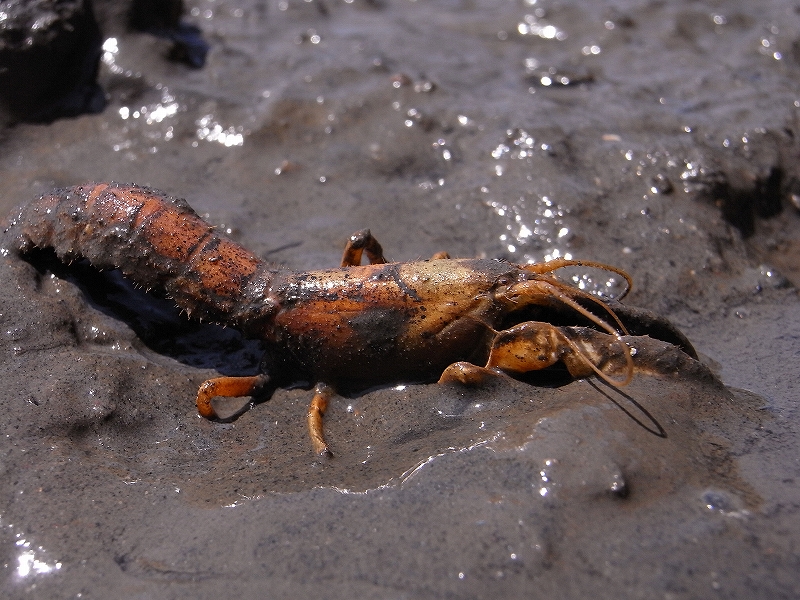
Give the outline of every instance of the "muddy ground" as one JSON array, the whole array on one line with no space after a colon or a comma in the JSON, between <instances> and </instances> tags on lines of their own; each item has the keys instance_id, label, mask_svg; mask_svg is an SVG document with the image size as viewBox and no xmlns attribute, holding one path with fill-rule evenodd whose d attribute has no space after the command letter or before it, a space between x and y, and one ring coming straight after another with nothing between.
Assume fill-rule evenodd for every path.
<instances>
[{"instance_id":1,"label":"muddy ground","mask_svg":"<svg viewBox=\"0 0 800 600\"><path fill-rule=\"evenodd\" d=\"M253 373L262 348L229 329L188 322L167 302L130 287L117 273L99 273L80 263L66 268L42 253L23 261L11 251L0 257L3 441L0 447L0 559L3 596L40 598L411 597L792 598L800 595L796 365L800 351L799 234L800 13L786 0L752 2L742 8L719 2L435 1L190 1L189 16L212 46L202 70L170 61L170 41L126 30L112 3L96 2L105 39L100 81L109 98L104 113L40 125L9 123L0 132L0 207L3 212L55 187L110 180L149 185L188 199L197 211L264 258L299 270L334 266L350 233L368 226L394 260L413 260L440 251L524 262L562 256L603 261L628 270L636 286L625 302L653 309L677 322L702 355L699 363L666 346L641 346L667 356L675 368L658 375L640 374L622 391L594 381L499 381L480 389L427 385L392 386L333 400L325 421L334 459L313 457L304 427L308 390L280 390L230 424L209 422L197 416L193 400L198 384L211 375ZM601 294L614 294L619 282L576 271L573 282Z\"/></svg>"}]
</instances>

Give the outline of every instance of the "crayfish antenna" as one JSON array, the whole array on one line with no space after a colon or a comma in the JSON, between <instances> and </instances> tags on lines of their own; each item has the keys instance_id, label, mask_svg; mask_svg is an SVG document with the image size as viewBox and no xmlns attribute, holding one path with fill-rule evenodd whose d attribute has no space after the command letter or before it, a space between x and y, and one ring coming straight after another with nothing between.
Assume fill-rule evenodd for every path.
<instances>
[{"instance_id":1,"label":"crayfish antenna","mask_svg":"<svg viewBox=\"0 0 800 600\"><path fill-rule=\"evenodd\" d=\"M575 288L565 283L553 279L548 281L542 280L538 282L549 287L552 294L562 302L591 321L593 323L610 334L615 335L623 334L628 336L628 331L614 310L607 305L599 298L587 292ZM607 322L576 302L571 295L586 299L605 310L614 320L617 326L617 330Z\"/></svg>"},{"instance_id":2,"label":"crayfish antenna","mask_svg":"<svg viewBox=\"0 0 800 600\"><path fill-rule=\"evenodd\" d=\"M559 269L572 266L596 268L602 270L614 273L625 279L626 283L626 289L615 300L620 300L627 296L633 287L633 281L630 275L622 269L607 264L594 261L577 260L561 258L557 258L543 263L536 263L525 265L521 265L523 269L531 271L538 274L550 274Z\"/></svg>"},{"instance_id":3,"label":"crayfish antenna","mask_svg":"<svg viewBox=\"0 0 800 600\"><path fill-rule=\"evenodd\" d=\"M551 286L551 292L563 302L608 332L614 334L618 332L627 335L627 330L615 312L596 296L570 285L555 278L552 273L559 269L572 266L596 268L617 274L624 278L626 282L626 289L615 299L620 300L630 292L633 286L633 281L628 273L619 268L599 262L558 258L546 262L522 265L523 269L545 276L549 276L546 281L541 278L540 282ZM574 297L579 297L587 300L599 306L615 320L618 330L614 331L608 324L573 300Z\"/></svg>"}]
</instances>

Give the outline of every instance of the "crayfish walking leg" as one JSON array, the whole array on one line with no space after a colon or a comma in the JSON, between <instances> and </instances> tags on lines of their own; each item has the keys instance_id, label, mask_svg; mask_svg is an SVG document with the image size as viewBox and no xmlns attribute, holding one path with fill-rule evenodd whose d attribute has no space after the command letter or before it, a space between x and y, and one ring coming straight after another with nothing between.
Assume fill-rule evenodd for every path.
<instances>
[{"instance_id":1,"label":"crayfish walking leg","mask_svg":"<svg viewBox=\"0 0 800 600\"><path fill-rule=\"evenodd\" d=\"M387 262L383 254L382 247L372 235L369 229L365 229L357 232L350 236L344 250L341 265L343 267L360 266L363 253L366 253L368 259L370 264L384 264Z\"/></svg>"},{"instance_id":2,"label":"crayfish walking leg","mask_svg":"<svg viewBox=\"0 0 800 600\"><path fill-rule=\"evenodd\" d=\"M329 385L322 383L318 383L315 387L315 392L309 407L307 418L309 433L314 451L319 456L330 456L333 454L329 450L323 435L323 417L328 405L330 397L334 394L334 390Z\"/></svg>"},{"instance_id":3,"label":"crayfish walking leg","mask_svg":"<svg viewBox=\"0 0 800 600\"><path fill-rule=\"evenodd\" d=\"M205 418L214 419L218 416L212 404L212 400L217 397L240 397L257 395L263 391L269 381L269 376L262 374L252 376L233 377L227 376L207 380L199 386L196 402L198 413ZM318 455L331 455L324 438L322 420L330 398L334 393L333 388L323 383L318 383L315 388L315 392L308 409L307 418L309 434L314 451Z\"/></svg>"},{"instance_id":4,"label":"crayfish walking leg","mask_svg":"<svg viewBox=\"0 0 800 600\"><path fill-rule=\"evenodd\" d=\"M270 377L263 374L258 375L238 377L226 376L207 380L201 384L198 390L196 402L198 413L205 418L214 419L218 416L212 404L213 397L240 397L258 395L264 388Z\"/></svg>"}]
</instances>

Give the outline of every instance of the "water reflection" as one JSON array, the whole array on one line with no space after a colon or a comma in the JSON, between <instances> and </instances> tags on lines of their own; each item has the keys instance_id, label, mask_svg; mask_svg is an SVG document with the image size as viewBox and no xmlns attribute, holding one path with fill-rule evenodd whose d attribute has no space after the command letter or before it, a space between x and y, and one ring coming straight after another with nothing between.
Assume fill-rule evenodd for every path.
<instances>
[{"instance_id":1,"label":"water reflection","mask_svg":"<svg viewBox=\"0 0 800 600\"><path fill-rule=\"evenodd\" d=\"M106 39L102 45L103 53L101 57L102 62L112 73L119 74L123 72L123 68L116 64L116 58L119 52L118 42L117 38L112 37Z\"/></svg>"},{"instance_id":2,"label":"water reflection","mask_svg":"<svg viewBox=\"0 0 800 600\"><path fill-rule=\"evenodd\" d=\"M58 561L48 561L46 558L46 552L40 545L34 548L31 541L25 538L23 533L17 533L14 537L16 538L15 545L19 551L17 557L16 576L21 579L39 575L43 575L59 571L62 567L62 563Z\"/></svg>"},{"instance_id":3,"label":"water reflection","mask_svg":"<svg viewBox=\"0 0 800 600\"><path fill-rule=\"evenodd\" d=\"M527 36L537 36L543 39L562 41L567 38L567 34L556 26L541 19L544 14L544 9L538 9L532 14L526 14L521 22L517 23L517 30L520 35Z\"/></svg>"},{"instance_id":4,"label":"water reflection","mask_svg":"<svg viewBox=\"0 0 800 600\"><path fill-rule=\"evenodd\" d=\"M509 259L517 263L531 263L548 261L560 258L571 260L575 258L568 247L575 234L574 229L567 221L569 209L555 201L551 196L532 191L525 191L513 201L497 198L487 185L481 188L485 204L501 219L501 232L498 238ZM533 134L521 128L507 130L505 139L489 153L495 162L495 175L499 177L512 173L512 166L517 161L530 166L537 157L550 155L554 150L550 144L537 139ZM603 297L618 297L626 290L627 284L621 277L597 269L579 270L571 269L564 277L581 290ZM633 160L633 152L629 150L626 159ZM528 182L533 180L528 174Z\"/></svg>"},{"instance_id":5,"label":"water reflection","mask_svg":"<svg viewBox=\"0 0 800 600\"><path fill-rule=\"evenodd\" d=\"M556 242L567 242L572 234L563 219L566 213L566 209L553 202L547 195L532 199L526 196L520 196L516 202L509 204L488 197L485 202L496 214L504 220L506 233L502 233L499 238L508 253L522 256L516 261L529 263L557 258L573 259L572 254L556 244ZM485 187L481 189L485 194L489 194L489 189Z\"/></svg>"},{"instance_id":6,"label":"water reflection","mask_svg":"<svg viewBox=\"0 0 800 600\"><path fill-rule=\"evenodd\" d=\"M244 139L243 128L240 126L236 127L232 126L225 128L218 122L217 122L212 114L206 114L196 121L196 137L201 140L219 143L226 147L242 146Z\"/></svg>"},{"instance_id":7,"label":"water reflection","mask_svg":"<svg viewBox=\"0 0 800 600\"><path fill-rule=\"evenodd\" d=\"M62 562L57 562L50 564L38 559L33 550L24 550L18 557L17 577L24 578L33 575L45 574L60 570L62 566Z\"/></svg>"},{"instance_id":8,"label":"water reflection","mask_svg":"<svg viewBox=\"0 0 800 600\"><path fill-rule=\"evenodd\" d=\"M160 94L158 101L134 105L121 105L116 112L125 124L121 132L126 138L113 145L114 151L131 150L137 146L134 134L138 132L148 145L150 154L158 151L158 146L152 144L162 141L171 141L175 136L175 131L180 122L180 113L186 112L188 108L185 102L179 101L177 97L166 85L159 83L153 86L155 92ZM213 113L207 112L194 120L195 131L192 146L197 147L199 141L215 142L227 147L243 146L245 129L241 126L224 126ZM124 68L117 63L120 53L119 40L110 36L103 44L102 63L112 74L135 78L140 75ZM268 91L261 94L265 98L269 97Z\"/></svg>"}]
</instances>

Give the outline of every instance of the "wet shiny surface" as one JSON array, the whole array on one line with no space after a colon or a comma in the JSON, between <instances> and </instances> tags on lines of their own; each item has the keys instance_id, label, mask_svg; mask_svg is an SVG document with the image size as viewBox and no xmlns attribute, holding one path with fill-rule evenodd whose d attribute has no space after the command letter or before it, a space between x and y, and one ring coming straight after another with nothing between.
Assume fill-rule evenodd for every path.
<instances>
[{"instance_id":1,"label":"wet shiny surface","mask_svg":"<svg viewBox=\"0 0 800 600\"><path fill-rule=\"evenodd\" d=\"M447 249L453 256L503 258L522 263L554 256L596 260L623 267L636 281L629 301L675 318L726 383L750 392L731 391L686 366L667 378L640 376L622 394L593 381L502 382L477 390L409 384L333 400L325 419L334 459L320 462L310 454L305 428L308 390L282 390L232 423L210 423L195 415L196 386L210 375L254 373L261 349L229 330L189 324L176 312L105 275L1 257L0 332L5 395L0 448L0 564L6 597L192 596L197 597L288 595L452 597L792 597L797 595L797 392L794 383L800 311L792 283L797 280L796 145L798 16L792 5L778 0L737 7L698 3L460 2L237 2L191 0L190 15L212 45L205 69L195 71L165 60L168 43L125 31L106 14L101 81L111 100L104 114L38 126L20 125L0 131L0 207L5 211L54 187L113 180L153 186L187 198L199 212L257 254L295 269L333 268L350 233L369 226L392 260L416 260ZM622 282L579 268L565 278L584 290L616 296Z\"/></svg>"}]
</instances>

